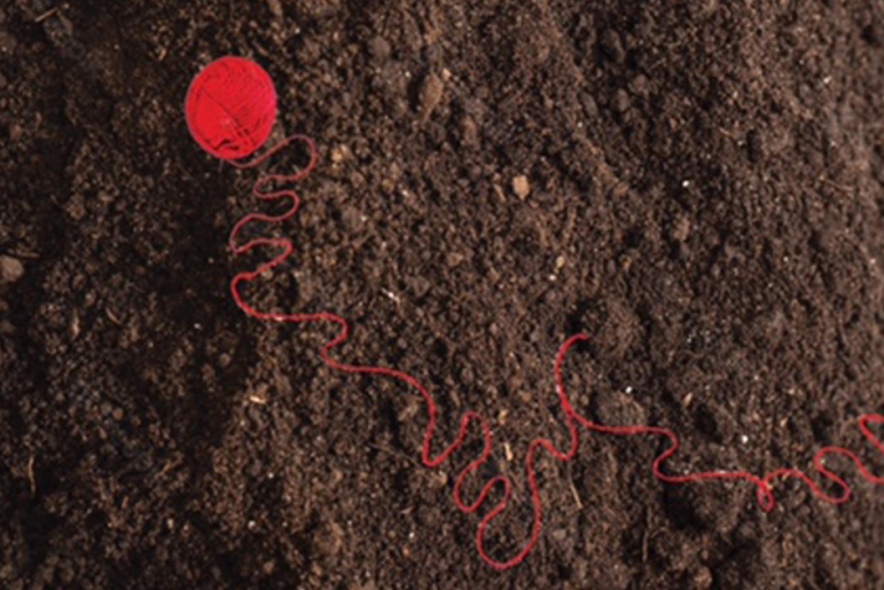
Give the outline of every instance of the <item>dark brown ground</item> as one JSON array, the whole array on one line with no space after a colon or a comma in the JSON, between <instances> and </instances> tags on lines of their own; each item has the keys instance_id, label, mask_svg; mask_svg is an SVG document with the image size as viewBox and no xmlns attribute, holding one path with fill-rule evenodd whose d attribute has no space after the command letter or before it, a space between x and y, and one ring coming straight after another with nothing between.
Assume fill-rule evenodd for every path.
<instances>
[{"instance_id":1,"label":"dark brown ground","mask_svg":"<svg viewBox=\"0 0 884 590\"><path fill-rule=\"evenodd\" d=\"M516 478L518 507L510 510L494 536L499 558L514 552L529 523L521 464L528 441L541 434L563 443L552 385L552 356L566 336L585 329L594 343L571 354L566 370L579 410L608 423L652 422L681 432L686 447L669 469L808 467L814 450L830 443L854 447L880 473L884 465L854 427L861 412L884 411L884 286L881 269L884 253L884 5L880 0L687 2L520 0L459 3L437 0L403 3L354 0L71 2L52 14L47 0L1 0L0 5L0 250L4 269L0 296L0 588L636 588L884 588L884 492L859 479L847 461L831 461L855 483L856 498L841 509L823 505L795 483L779 487L780 506L768 516L757 507L749 484L667 488L648 473L660 441L585 437L578 460L566 466L542 459L547 525L536 552L514 572L496 573L479 561L471 540L478 518L459 514L450 498L453 476L471 455L463 452L440 474L416 465L425 414L417 400L389 381L341 377L320 363L321 330L262 325L243 316L228 297L227 280L244 265L225 250L228 229L253 206L246 195L255 173L239 173L202 153L187 134L181 106L190 78L210 60L231 53L254 57L279 85L282 131L311 133L322 147L321 167L305 185L303 215L283 229L302 248L297 261L255 296L264 308L338 311L356 322L355 337L339 354L348 361L397 366L430 383L441 404L445 442L465 408L477 409L495 422L496 457L483 476L502 471ZM514 195L512 179L525 174L533 191L523 200ZM299 159L292 154L272 165L282 171Z\"/></svg>"}]
</instances>

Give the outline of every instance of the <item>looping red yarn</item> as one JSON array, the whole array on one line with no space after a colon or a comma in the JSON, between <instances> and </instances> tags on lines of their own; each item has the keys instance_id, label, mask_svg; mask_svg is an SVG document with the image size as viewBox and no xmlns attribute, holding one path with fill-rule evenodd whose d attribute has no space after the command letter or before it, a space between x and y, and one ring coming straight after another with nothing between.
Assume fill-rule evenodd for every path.
<instances>
[{"instance_id":1,"label":"looping red yarn","mask_svg":"<svg viewBox=\"0 0 884 590\"><path fill-rule=\"evenodd\" d=\"M302 170L292 175L275 174L262 177L254 184L253 195L263 201L289 201L290 205L284 213L277 215L250 213L236 224L231 233L229 243L235 255L245 254L256 248L269 247L280 250L276 256L253 270L239 273L233 279L230 286L235 303L248 315L259 320L299 324L329 323L338 326L338 334L322 347L321 358L330 368L346 373L375 375L399 381L417 392L424 400L428 417L421 450L421 460L427 468L437 468L459 449L471 431L476 431L483 439L482 452L460 472L454 483L453 500L458 509L465 513L473 513L483 506L495 487L502 492L501 497L480 521L475 534L475 542L479 555L492 569L505 570L520 564L537 545L542 531L543 507L535 466L538 451L544 450L557 460L565 462L576 457L580 440L578 426L592 432L616 436L651 435L667 439L670 445L652 462L651 471L656 478L671 485L713 480L745 480L756 486L756 497L762 509L769 512L776 506L772 483L777 479L796 478L808 485L814 495L831 504L841 504L850 498L851 490L848 484L824 465L823 460L830 455L841 455L851 460L865 479L876 485L884 485L884 478L871 473L855 453L840 447L825 447L816 453L813 464L818 474L842 490L838 495L829 495L805 473L796 469L777 469L762 477L743 471L710 471L679 475L664 474L663 464L678 451L679 441L674 431L654 426L610 426L596 423L577 413L569 399L563 379L563 367L566 355L578 343L589 340L586 334L573 335L560 347L555 357L554 376L558 398L570 439L567 450L558 450L549 439L539 438L530 443L525 459L525 466L533 510L533 519L528 539L517 553L508 559L499 560L489 555L485 545L486 532L492 523L507 507L512 495L512 482L505 475L497 475L486 482L472 503L463 499L462 490L467 479L489 460L493 448L491 427L483 417L470 410L461 417L455 440L435 456L432 449L438 418L438 408L429 390L410 374L391 368L347 364L332 358L332 351L348 339L351 327L343 317L329 312L303 313L275 313L259 311L245 302L239 288L280 265L294 253L294 242L280 238L257 238L240 245L236 239L243 227L251 222L282 223L295 215L300 205L300 197L293 189L268 189L268 187L304 180L317 165L317 151L313 139L296 134L252 162L236 165L240 168L249 168L261 163L284 147L297 143L303 144L309 151L309 162ZM884 455L884 443L871 432L869 425L884 425L884 415L866 414L859 419L860 432Z\"/></svg>"},{"instance_id":2,"label":"looping red yarn","mask_svg":"<svg viewBox=\"0 0 884 590\"><path fill-rule=\"evenodd\" d=\"M240 57L227 56L210 63L195 77L189 89L185 102L185 113L190 132L201 147L212 155L225 160L232 160L247 157L256 151L268 139L275 121L277 104L277 95L272 80L266 71L257 63Z\"/></svg>"}]
</instances>

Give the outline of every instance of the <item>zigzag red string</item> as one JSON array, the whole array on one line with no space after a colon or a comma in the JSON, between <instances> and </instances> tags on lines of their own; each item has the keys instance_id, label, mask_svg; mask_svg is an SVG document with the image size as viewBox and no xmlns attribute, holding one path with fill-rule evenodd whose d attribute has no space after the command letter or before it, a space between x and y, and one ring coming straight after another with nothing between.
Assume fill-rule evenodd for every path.
<instances>
[{"instance_id":1,"label":"zigzag red string","mask_svg":"<svg viewBox=\"0 0 884 590\"><path fill-rule=\"evenodd\" d=\"M437 468L462 446L474 423L483 440L482 452L457 475L453 491L454 504L465 514L477 511L497 486L502 492L502 497L480 521L475 536L476 547L482 559L496 570L505 570L520 564L538 544L542 528L543 509L535 466L537 451L543 448L559 461L569 461L576 456L579 445L578 425L590 431L615 436L653 435L668 439L670 444L652 463L652 474L661 481L672 484L683 484L712 480L746 480L756 486L756 497L762 509L769 512L776 506L772 485L776 479L795 478L807 484L814 495L831 504L841 504L851 498L852 492L848 484L824 465L824 459L830 455L845 456L854 463L863 477L874 485L884 485L884 478L871 473L856 454L844 448L831 446L818 450L812 463L818 474L841 489L840 495L829 495L805 473L796 469L777 469L762 477L743 471L708 471L677 476L663 473L663 463L677 452L680 442L672 430L651 426L608 426L595 423L579 414L569 401L562 373L565 357L572 347L590 338L583 334L572 336L560 348L555 358L554 375L557 393L570 439L567 451L558 450L549 439L538 438L531 442L524 460L533 510L533 520L529 537L521 549L509 559L502 561L490 556L485 547L485 533L496 517L507 507L511 497L512 485L508 477L499 474L484 484L477 498L471 502L463 500L462 489L466 479L488 461L492 452L492 431L487 421L477 413L468 410L461 418L455 440L437 455L431 454L438 417L438 408L430 392L414 377L397 369L341 363L332 357L331 351L349 339L350 327L345 318L329 312L305 313L271 313L259 311L246 303L240 293L240 286L255 279L286 261L295 251L291 240L280 238L255 238L239 246L237 239L242 228L252 222L281 223L293 217L299 209L301 197L292 189L269 190L268 187L294 183L305 179L317 165L317 150L312 138L295 134L253 161L233 164L242 169L254 167L289 145L301 142L309 151L309 164L293 175L270 174L261 178L253 186L253 196L262 201L289 201L290 205L285 212L277 215L250 212L235 225L228 240L234 255L242 255L260 247L274 247L281 252L254 270L236 274L231 283L231 291L236 304L248 315L259 320L297 324L326 323L338 325L339 333L322 347L321 358L330 368L347 373L376 375L402 382L419 393L426 405L428 417L421 450L421 460L427 468ZM884 424L884 414L865 414L859 420L860 431L872 445L884 455L884 443L870 431L870 424Z\"/></svg>"}]
</instances>

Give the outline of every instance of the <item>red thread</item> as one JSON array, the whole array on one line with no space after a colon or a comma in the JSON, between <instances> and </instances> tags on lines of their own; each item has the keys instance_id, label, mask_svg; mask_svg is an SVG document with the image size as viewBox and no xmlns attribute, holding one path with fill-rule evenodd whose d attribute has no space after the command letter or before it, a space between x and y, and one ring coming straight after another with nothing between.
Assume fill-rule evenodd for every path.
<instances>
[{"instance_id":1,"label":"red thread","mask_svg":"<svg viewBox=\"0 0 884 590\"><path fill-rule=\"evenodd\" d=\"M776 479L796 478L808 485L815 496L830 504L841 504L850 498L852 491L846 482L823 465L828 454L848 457L857 467L861 475L874 485L884 485L884 478L872 474L855 453L840 447L825 447L816 453L813 464L818 473L841 489L841 494L834 496L827 494L805 473L796 469L777 469L762 477L743 471L711 471L672 476L663 472L663 464L677 452L680 444L674 431L656 426L609 426L593 422L576 411L568 398L562 373L566 354L578 343L590 339L584 334L573 335L559 349L555 357L554 374L557 394L570 440L567 451L558 450L549 439L538 438L530 443L525 460L533 510L533 520L529 537L521 550L509 559L499 560L489 555L485 547L485 533L494 520L507 506L511 497L512 485L508 477L499 474L486 482L475 500L468 502L462 498L462 488L467 478L488 461L492 452L492 431L485 418L469 410L461 418L455 440L436 455L431 454L438 417L438 408L431 394L419 381L407 373L391 368L352 365L336 361L331 354L332 350L345 342L350 335L350 326L343 317L329 312L305 313L274 313L258 311L243 300L239 289L242 284L252 281L281 264L294 253L294 242L283 238L255 238L239 246L236 239L243 227L252 222L281 223L293 217L299 209L301 197L292 189L268 190L268 186L294 183L305 179L317 164L316 144L308 137L296 134L250 163L233 163L241 170L258 165L283 148L295 143L302 143L308 148L310 156L308 165L294 175L271 174L258 179L253 188L253 196L262 201L289 200L290 205L284 213L276 215L250 212L236 224L230 234L229 245L235 255L242 255L256 248L269 247L279 249L280 253L254 270L236 274L230 285L232 295L237 305L248 315L259 320L297 324L330 323L338 326L339 333L322 347L321 358L330 368L347 373L377 375L400 381L419 393L426 405L428 417L421 450L421 460L427 468L438 468L463 444L473 424L483 440L482 452L457 475L453 491L454 504L465 514L477 511L497 486L503 495L479 522L475 536L475 543L479 554L486 563L497 570L505 570L520 564L538 543L542 528L543 507L535 467L537 452L543 448L559 461L569 461L576 456L580 442L578 426L597 433L618 436L655 435L669 440L669 447L652 462L652 472L657 479L670 484L682 484L713 480L746 480L756 486L756 498L762 509L769 512L776 506L772 484ZM884 424L884 415L866 414L859 419L859 429L872 445L884 455L884 443L871 432L869 424Z\"/></svg>"},{"instance_id":2,"label":"red thread","mask_svg":"<svg viewBox=\"0 0 884 590\"><path fill-rule=\"evenodd\" d=\"M190 132L200 146L214 156L227 160L243 158L252 154L268 139L276 118L277 95L271 78L261 66L244 58L229 56L218 59L207 66L193 79L185 103L186 118Z\"/></svg>"}]
</instances>

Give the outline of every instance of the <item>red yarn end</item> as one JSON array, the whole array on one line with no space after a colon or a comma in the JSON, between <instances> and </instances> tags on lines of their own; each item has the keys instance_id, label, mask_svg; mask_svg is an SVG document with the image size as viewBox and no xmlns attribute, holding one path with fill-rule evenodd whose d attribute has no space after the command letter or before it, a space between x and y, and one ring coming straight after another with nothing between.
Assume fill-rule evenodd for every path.
<instances>
[{"instance_id":1,"label":"red yarn end","mask_svg":"<svg viewBox=\"0 0 884 590\"><path fill-rule=\"evenodd\" d=\"M227 56L210 63L194 79L188 91L185 103L186 119L191 135L204 150L216 157L226 160L240 159L250 155L266 142L275 122L277 102L276 90L268 73L258 63L239 57Z\"/></svg>"}]
</instances>

